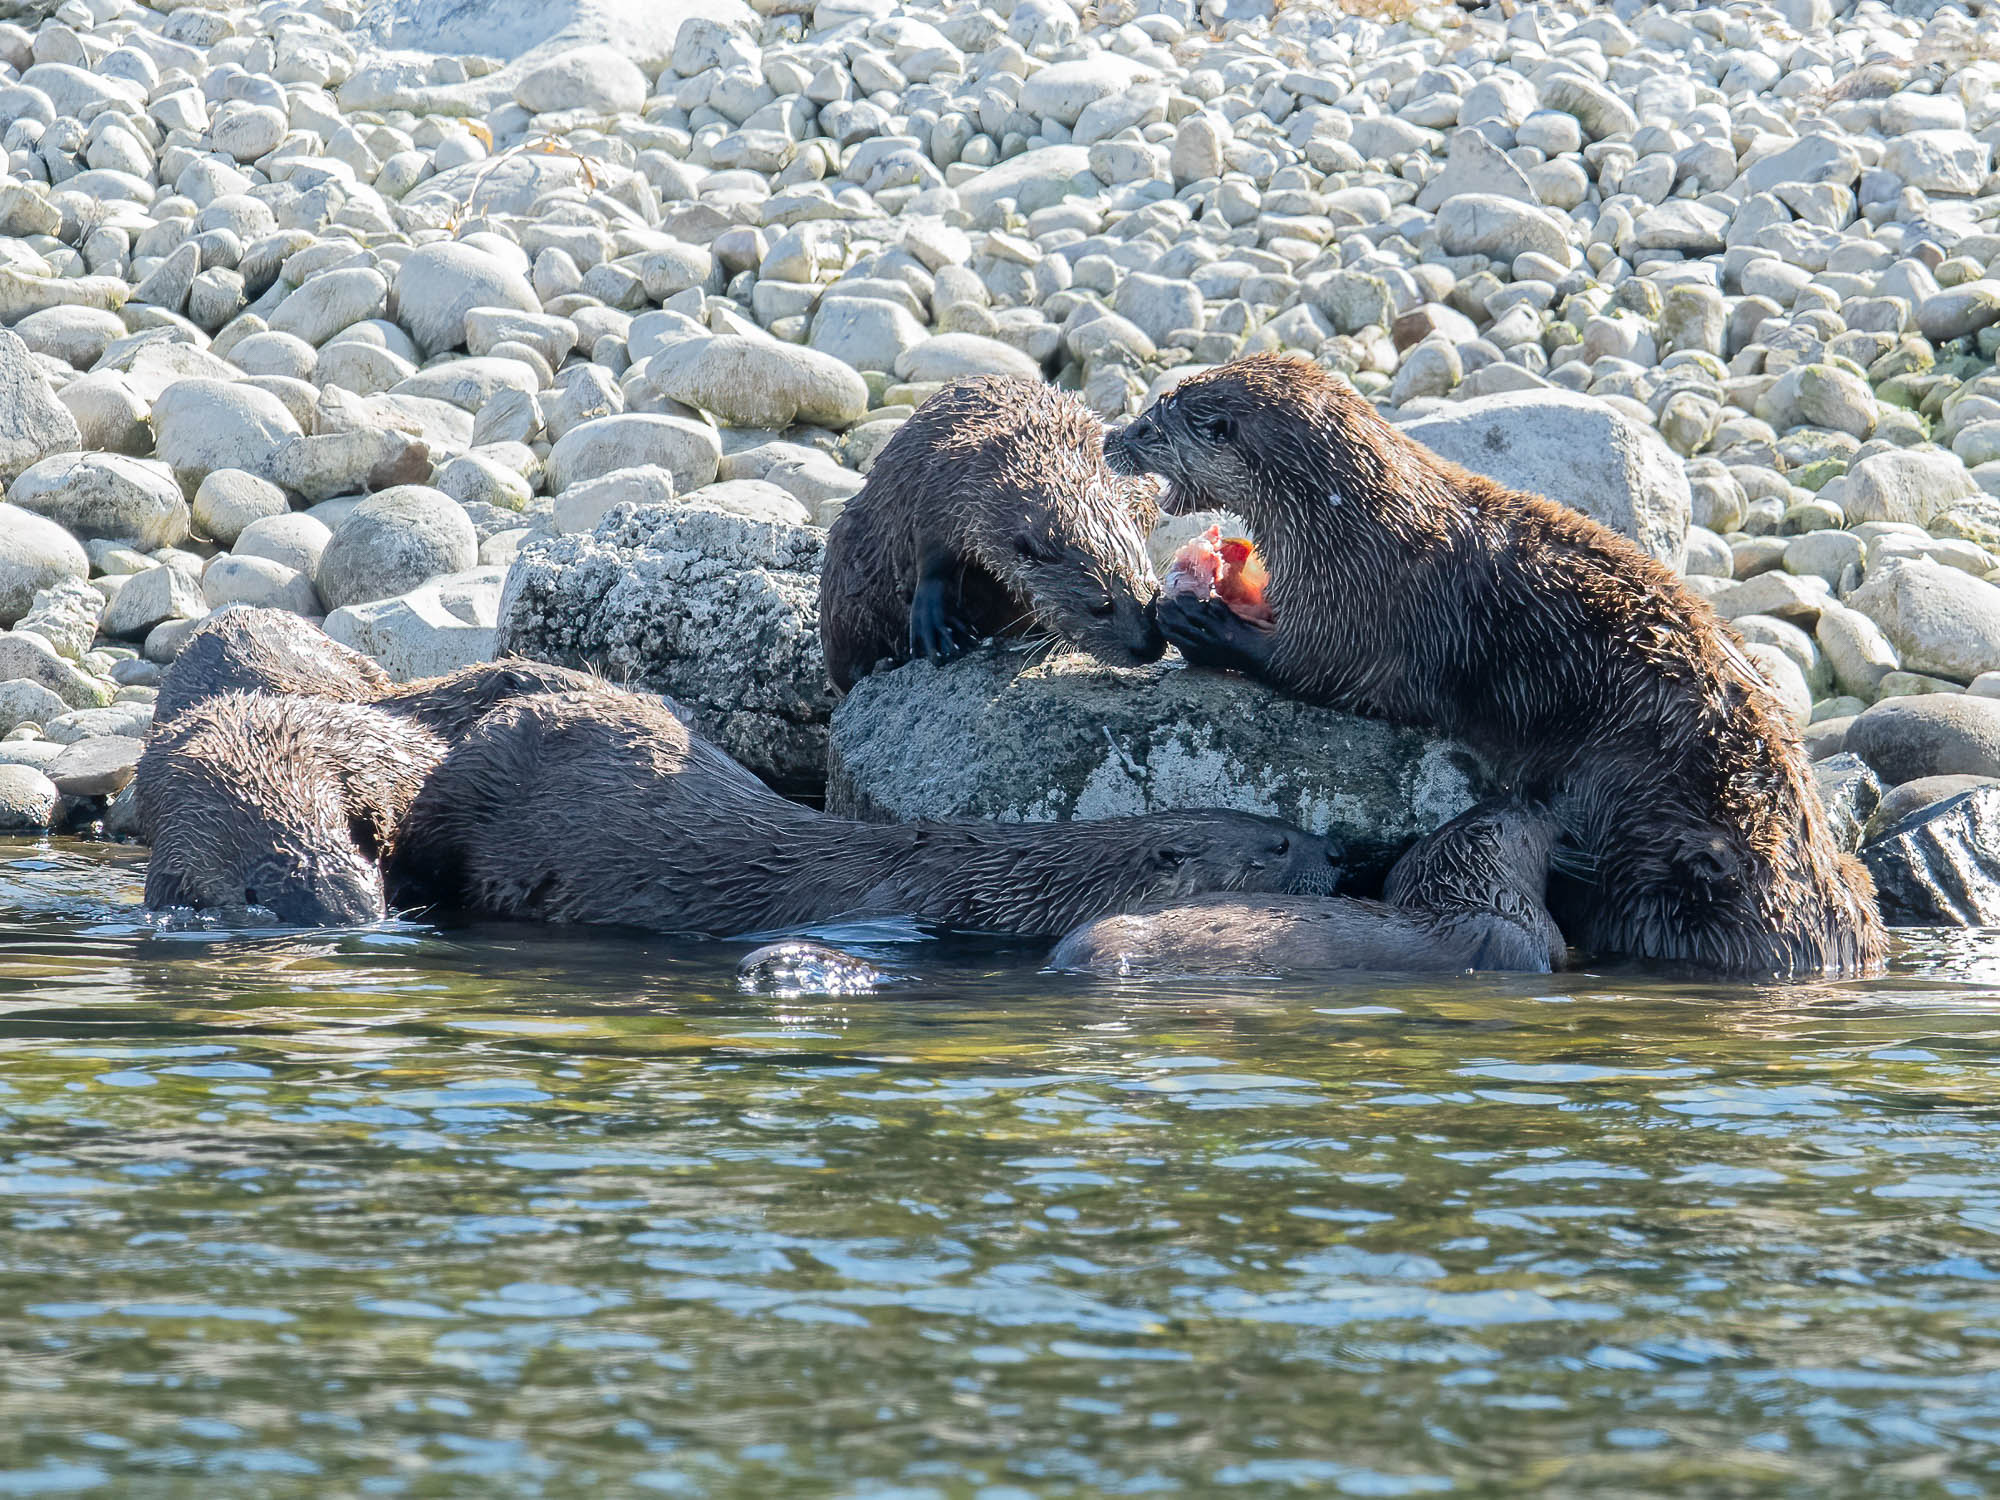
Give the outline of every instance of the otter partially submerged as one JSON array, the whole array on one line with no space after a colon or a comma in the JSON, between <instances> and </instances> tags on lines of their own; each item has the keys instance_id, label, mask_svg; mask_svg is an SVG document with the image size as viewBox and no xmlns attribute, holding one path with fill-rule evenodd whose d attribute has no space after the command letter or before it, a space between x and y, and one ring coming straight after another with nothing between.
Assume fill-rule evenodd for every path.
<instances>
[{"instance_id":1,"label":"otter partially submerged","mask_svg":"<svg viewBox=\"0 0 2000 1500\"><path fill-rule=\"evenodd\" d=\"M1558 826L1539 810L1493 803L1472 809L1413 845L1391 870L1381 901L1336 897L1209 897L1161 909L1099 919L1066 936L1049 960L1053 969L1104 974L1307 974L1349 970L1410 972L1484 970L1551 972L1563 967L1567 945L1542 903Z\"/></svg>"},{"instance_id":2,"label":"otter partially submerged","mask_svg":"<svg viewBox=\"0 0 2000 1500\"><path fill-rule=\"evenodd\" d=\"M1103 464L1102 427L1077 399L1036 380L982 375L955 383L927 400L881 450L865 484L830 528L821 578L820 622L829 676L843 692L881 660L947 659L989 636L1037 629L1057 635L1112 666L1157 661L1166 647L1149 611L1158 588L1144 546L1154 512L1149 487L1111 473Z\"/></svg>"},{"instance_id":3,"label":"otter partially submerged","mask_svg":"<svg viewBox=\"0 0 2000 1500\"><path fill-rule=\"evenodd\" d=\"M940 823L872 824L834 819L780 798L653 698L602 687L586 692L522 698L490 711L449 753L412 807L390 883L398 904L432 904L498 918L637 926L687 935L732 936L861 916L906 915L943 927L1052 938L1093 917L1210 891L1329 891L1336 875L1325 841L1265 819L1236 813L1192 812L1063 824Z\"/></svg>"},{"instance_id":4,"label":"otter partially submerged","mask_svg":"<svg viewBox=\"0 0 2000 1500\"><path fill-rule=\"evenodd\" d=\"M362 704L230 691L186 707L147 742L134 777L138 820L151 849L143 898L149 909L239 910L259 906L298 926L356 925L380 920L386 913L381 865L395 850L405 817L426 777L445 756L444 741L414 722Z\"/></svg>"},{"instance_id":5,"label":"otter partially submerged","mask_svg":"<svg viewBox=\"0 0 2000 1500\"><path fill-rule=\"evenodd\" d=\"M1887 944L1866 869L1835 847L1797 735L1776 698L1706 604L1624 538L1569 509L1467 472L1403 437L1351 389L1302 359L1258 355L1188 378L1106 445L1111 465L1166 477L1169 510L1229 509L1247 520L1268 565L1272 629L1246 625L1220 601L1162 600L1160 625L1191 662L1246 671L1304 699L1452 734L1482 751L1525 796L1547 803L1596 870L1592 885L1557 882L1557 916L1578 945L1603 955L1674 961L1730 973L1862 972L1879 967Z\"/></svg>"}]
</instances>

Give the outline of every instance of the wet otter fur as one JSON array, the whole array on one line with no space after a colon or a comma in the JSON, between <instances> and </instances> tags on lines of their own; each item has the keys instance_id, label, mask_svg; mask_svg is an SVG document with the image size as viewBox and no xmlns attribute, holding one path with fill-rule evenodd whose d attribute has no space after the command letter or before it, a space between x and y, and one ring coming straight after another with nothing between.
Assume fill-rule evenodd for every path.
<instances>
[{"instance_id":1,"label":"wet otter fur","mask_svg":"<svg viewBox=\"0 0 2000 1500\"><path fill-rule=\"evenodd\" d=\"M304 618L283 610L237 607L215 612L194 629L161 679L154 724L164 726L186 708L227 692L256 692L371 705L415 721L448 742L456 740L494 704L530 693L585 690L600 680L584 672L518 657L477 664L440 676L397 685L373 660L337 642Z\"/></svg>"},{"instance_id":2,"label":"wet otter fur","mask_svg":"<svg viewBox=\"0 0 2000 1500\"><path fill-rule=\"evenodd\" d=\"M1412 846L1392 868L1381 901L1339 897L1209 897L1165 908L1099 919L1066 936L1050 957L1051 969L1102 974L1301 974L1356 970L1415 972L1482 970L1552 972L1563 968L1567 945L1542 902L1550 861L1560 829L1540 810L1491 803L1470 810Z\"/></svg>"},{"instance_id":3,"label":"wet otter fur","mask_svg":"<svg viewBox=\"0 0 2000 1500\"><path fill-rule=\"evenodd\" d=\"M688 727L660 700L601 686L591 691L523 698L496 708L452 748L411 809L389 883L398 905L429 904L495 918L635 926L680 934L726 937L861 916L905 915L943 927L1053 938L1095 915L1182 898L1202 890L1329 891L1337 874L1323 840L1265 819L1236 813L1177 813L1068 824L931 823L869 824L831 818L783 799Z\"/></svg>"},{"instance_id":4,"label":"wet otter fur","mask_svg":"<svg viewBox=\"0 0 2000 1500\"><path fill-rule=\"evenodd\" d=\"M425 779L446 754L444 742L417 723L362 704L229 691L187 707L148 741L135 772L135 796L141 831L152 846L144 888L147 908L239 909L260 905L295 926L355 925L381 920L386 911L381 865L394 850L406 814Z\"/></svg>"},{"instance_id":5,"label":"wet otter fur","mask_svg":"<svg viewBox=\"0 0 2000 1500\"><path fill-rule=\"evenodd\" d=\"M1166 477L1168 510L1228 508L1246 519L1269 567L1274 629L1254 630L1212 601L1162 600L1161 627L1192 663L1246 671L1298 697L1458 736L1490 757L1526 799L1544 800L1595 872L1591 882L1555 881L1551 901L1571 940L1592 951L1741 975L1864 972L1880 967L1886 940L1865 869L1835 847L1797 735L1775 697L1708 605L1624 538L1569 509L1467 472L1403 437L1350 388L1302 359L1257 355L1189 377L1106 445L1111 466Z\"/></svg>"},{"instance_id":6,"label":"wet otter fur","mask_svg":"<svg viewBox=\"0 0 2000 1500\"><path fill-rule=\"evenodd\" d=\"M1035 629L1052 633L1112 666L1157 661L1166 647L1149 611L1158 588L1144 545L1155 514L1149 488L1104 468L1101 425L1077 399L1036 380L982 375L957 382L928 399L884 446L862 488L830 528L821 578L820 623L829 676L842 692L884 660L950 659L986 637Z\"/></svg>"},{"instance_id":7,"label":"wet otter fur","mask_svg":"<svg viewBox=\"0 0 2000 1500\"><path fill-rule=\"evenodd\" d=\"M285 610L240 606L214 611L190 632L161 678L155 705L154 724L164 726L192 705L229 691L257 691L344 702L367 702L390 690L394 683L374 660L337 642L305 618Z\"/></svg>"}]
</instances>

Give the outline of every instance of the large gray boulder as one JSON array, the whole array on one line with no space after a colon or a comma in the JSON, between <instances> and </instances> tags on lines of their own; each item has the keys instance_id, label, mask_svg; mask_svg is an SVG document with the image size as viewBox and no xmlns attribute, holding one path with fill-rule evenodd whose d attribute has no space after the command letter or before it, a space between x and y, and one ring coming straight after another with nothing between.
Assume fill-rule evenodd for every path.
<instances>
[{"instance_id":1,"label":"large gray boulder","mask_svg":"<svg viewBox=\"0 0 2000 1500\"><path fill-rule=\"evenodd\" d=\"M188 537L190 525L190 507L171 469L159 462L112 453L69 453L50 456L28 467L13 480L7 492L13 504L57 522L74 538L123 540L144 551L177 544Z\"/></svg>"},{"instance_id":2,"label":"large gray boulder","mask_svg":"<svg viewBox=\"0 0 2000 1500\"><path fill-rule=\"evenodd\" d=\"M591 533L528 542L513 563L501 601L494 650L579 668L664 693L680 703L703 733L782 791L816 791L825 774L827 725L833 700L819 637L818 580L825 534L813 527L749 518L692 497L670 505L615 507Z\"/></svg>"},{"instance_id":3,"label":"large gray boulder","mask_svg":"<svg viewBox=\"0 0 2000 1500\"><path fill-rule=\"evenodd\" d=\"M1512 488L1540 494L1585 513L1638 543L1644 551L1678 569L1683 561L1691 501L1690 485L1680 460L1657 433L1595 398L1556 389L1507 393L1472 399L1401 425L1401 432L1446 458Z\"/></svg>"},{"instance_id":4,"label":"large gray boulder","mask_svg":"<svg viewBox=\"0 0 2000 1500\"><path fill-rule=\"evenodd\" d=\"M1364 880L1381 872L1398 852L1493 790L1489 775L1470 750L1422 733L1299 703L1243 679L1163 664L1131 670L1104 668L1081 654L1042 659L1018 650L991 648L943 667L920 661L860 680L835 710L826 795L829 812L876 820L970 817L1017 821L1063 821L1212 806L1264 814L1329 836L1352 874Z\"/></svg>"}]
</instances>

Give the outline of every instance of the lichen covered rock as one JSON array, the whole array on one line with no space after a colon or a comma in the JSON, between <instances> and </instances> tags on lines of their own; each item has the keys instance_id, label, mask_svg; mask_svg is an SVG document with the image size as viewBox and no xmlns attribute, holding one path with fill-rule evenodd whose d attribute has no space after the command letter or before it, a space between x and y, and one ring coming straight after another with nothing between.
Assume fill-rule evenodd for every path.
<instances>
[{"instance_id":1,"label":"lichen covered rock","mask_svg":"<svg viewBox=\"0 0 2000 1500\"><path fill-rule=\"evenodd\" d=\"M920 661L860 680L835 711L827 790L829 812L879 820L966 817L1029 821L1111 817L1178 808L1215 807L1268 815L1326 835L1340 848L1351 876L1366 881L1413 840L1441 825L1493 790L1487 770L1468 749L1423 733L1299 703L1246 680L1164 664L1130 670L1106 668L1079 654L1040 659L1020 650L989 648L943 667Z\"/></svg>"},{"instance_id":2,"label":"lichen covered rock","mask_svg":"<svg viewBox=\"0 0 2000 1500\"><path fill-rule=\"evenodd\" d=\"M691 497L669 506L617 506L590 535L565 535L526 543L512 566L501 602L495 650L581 668L669 695L689 711L699 729L759 775L786 792L815 792L825 775L827 728L833 702L819 637L818 579L825 534L815 528L751 519Z\"/></svg>"}]
</instances>

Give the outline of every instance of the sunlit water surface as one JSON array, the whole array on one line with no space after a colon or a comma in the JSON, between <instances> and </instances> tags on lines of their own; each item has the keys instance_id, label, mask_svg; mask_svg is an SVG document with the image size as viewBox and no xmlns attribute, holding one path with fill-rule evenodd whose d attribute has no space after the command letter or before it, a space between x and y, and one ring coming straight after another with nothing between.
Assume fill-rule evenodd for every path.
<instances>
[{"instance_id":1,"label":"sunlit water surface","mask_svg":"<svg viewBox=\"0 0 2000 1500\"><path fill-rule=\"evenodd\" d=\"M914 983L830 1001L739 994L733 949L544 930L156 933L138 915L139 856L96 846L0 844L0 1496L809 1496L1334 1495L1977 1496L2000 1489L2000 936L1914 934L1883 981L1734 989L1594 976L1413 982L1093 984L1041 975L1037 950L907 943L864 950Z\"/></svg>"}]
</instances>

